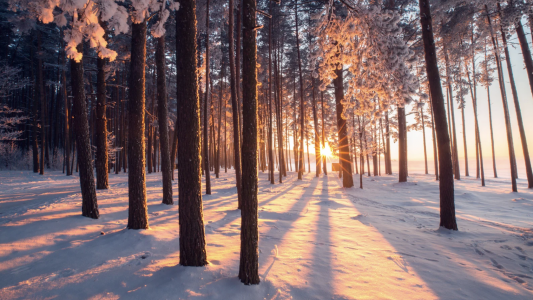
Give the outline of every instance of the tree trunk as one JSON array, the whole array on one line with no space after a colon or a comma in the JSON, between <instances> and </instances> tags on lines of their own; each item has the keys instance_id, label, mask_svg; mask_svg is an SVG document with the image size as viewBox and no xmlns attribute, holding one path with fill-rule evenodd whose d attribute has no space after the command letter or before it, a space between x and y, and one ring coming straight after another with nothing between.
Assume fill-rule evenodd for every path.
<instances>
[{"instance_id":1,"label":"tree trunk","mask_svg":"<svg viewBox=\"0 0 533 300\"><path fill-rule=\"evenodd\" d=\"M204 132L203 130L204 140L203 146L204 152L204 168L205 176L206 194L211 194L210 170L209 155L209 126L208 122L209 108L210 83L209 80L210 76L210 72L209 35L209 8L210 0L207 0L206 11L206 36L205 40L206 46L205 61L206 69L205 76L206 84L206 89L204 105L204 112L203 116L204 120Z\"/></svg>"},{"instance_id":2,"label":"tree trunk","mask_svg":"<svg viewBox=\"0 0 533 300\"><path fill-rule=\"evenodd\" d=\"M497 178L497 173L495 156L494 145L494 139L492 121L491 105L490 98L490 85L486 85L487 91L487 99L488 103L489 121L490 128L491 142L491 148L492 154L493 170L494 178ZM487 58L486 43L484 48L485 56L485 60L487 60ZM486 76L488 77L488 75L486 72Z\"/></svg>"},{"instance_id":3,"label":"tree trunk","mask_svg":"<svg viewBox=\"0 0 533 300\"><path fill-rule=\"evenodd\" d=\"M33 46L30 51L31 71L31 76L33 83L33 92L32 115L33 120L32 123L32 140L31 145L32 143L33 165L33 172L35 173L39 172L40 164L39 160L38 137L38 133L39 129L38 122L39 117L38 113L38 109L39 101L38 96L37 79L35 74L34 59L34 55Z\"/></svg>"},{"instance_id":4,"label":"tree trunk","mask_svg":"<svg viewBox=\"0 0 533 300\"><path fill-rule=\"evenodd\" d=\"M108 166L107 131L106 104L107 100L106 97L105 66L106 62L104 58L97 57L97 92L96 115L96 163L97 185L97 189L109 189L108 180Z\"/></svg>"},{"instance_id":5,"label":"tree trunk","mask_svg":"<svg viewBox=\"0 0 533 300\"><path fill-rule=\"evenodd\" d=\"M163 196L162 203L170 205L173 204L172 181L172 170L170 158L169 145L168 122L168 113L167 92L165 80L166 76L165 45L165 37L163 36L157 39L156 59L157 71L157 82L158 116L161 156L161 168L162 174Z\"/></svg>"},{"instance_id":6,"label":"tree trunk","mask_svg":"<svg viewBox=\"0 0 533 300\"><path fill-rule=\"evenodd\" d=\"M256 44L256 0L244 0L243 27L243 121L248 126L243 126L242 163L243 169L242 184L243 188L241 218L242 216L241 231L241 244L239 274L239 278L245 285L254 284L259 284L260 280L258 270L258 244L259 240L258 227L258 198L257 194L258 188L257 165L257 88L256 55L257 51Z\"/></svg>"},{"instance_id":7,"label":"tree trunk","mask_svg":"<svg viewBox=\"0 0 533 300\"><path fill-rule=\"evenodd\" d=\"M273 130L272 125L272 69L271 47L272 41L272 22L270 18L269 22L268 53L268 118L267 116L268 124L268 153L269 161L268 165L269 173L269 179L271 184L275 184L274 175L274 167L273 148L272 144L273 140L272 131Z\"/></svg>"},{"instance_id":8,"label":"tree trunk","mask_svg":"<svg viewBox=\"0 0 533 300\"><path fill-rule=\"evenodd\" d=\"M64 102L64 112L65 116L64 123L64 133L63 135L65 140L64 145L65 157L66 175L68 176L72 175L71 169L69 168L70 154L70 147L71 149L70 140L70 129L69 125L70 117L70 102L68 98L67 92L66 71L66 53L64 50L62 57L62 64L63 68L61 74L61 79L62 85L61 90ZM61 35L63 38L63 31L61 31Z\"/></svg>"},{"instance_id":9,"label":"tree trunk","mask_svg":"<svg viewBox=\"0 0 533 300\"><path fill-rule=\"evenodd\" d=\"M46 101L44 91L43 65L41 49L41 32L37 29L38 35L38 49L37 47L38 62L37 75L38 93L40 101L40 110L41 132L41 146L40 161L40 165L39 172L40 170L40 175L44 175L44 169L46 146L46 131L45 129L47 125L46 122Z\"/></svg>"},{"instance_id":10,"label":"tree trunk","mask_svg":"<svg viewBox=\"0 0 533 300\"><path fill-rule=\"evenodd\" d=\"M296 0L295 9L296 36L296 46L299 72L300 94L300 145L298 159L299 163L298 164L298 179L301 180L303 179L303 174L305 170L304 161L304 129L305 123L304 104L303 81L300 52L299 36L298 15L298 3Z\"/></svg>"},{"instance_id":11,"label":"tree trunk","mask_svg":"<svg viewBox=\"0 0 533 300\"><path fill-rule=\"evenodd\" d=\"M348 141L347 131L346 120L342 118L342 113L345 106L341 103L344 99L343 74L343 67L335 69L335 73L337 77L333 80L335 91L337 125L339 145L339 157L341 161L342 174L343 182L343 187L348 188L352 187L354 185L351 171L350 152Z\"/></svg>"},{"instance_id":12,"label":"tree trunk","mask_svg":"<svg viewBox=\"0 0 533 300\"><path fill-rule=\"evenodd\" d=\"M93 167L91 155L91 146L90 142L86 100L84 86L84 76L83 61L77 62L71 59L71 82L73 98L73 116L76 141L77 155L77 161L79 165L79 173L82 196L82 215L88 217L95 219L99 219L99 213L94 178ZM82 43L78 47L78 52L83 53Z\"/></svg>"},{"instance_id":13,"label":"tree trunk","mask_svg":"<svg viewBox=\"0 0 533 300\"><path fill-rule=\"evenodd\" d=\"M236 70L234 54L234 40L233 35L234 31L233 26L234 23L233 0L229 0L230 13L229 14L229 50L230 72L230 88L232 109L233 125L233 130L234 136L233 140L234 148L233 147L234 155L234 166L236 179L238 202L238 208L241 209L242 203L242 188L241 165L240 136L240 110L237 95L238 91L236 75ZM238 25L240 25L240 21L238 21ZM241 37L239 33L237 37Z\"/></svg>"},{"instance_id":14,"label":"tree trunk","mask_svg":"<svg viewBox=\"0 0 533 300\"><path fill-rule=\"evenodd\" d=\"M425 127L425 123L423 111L423 107L421 107L420 110L422 124L423 140L424 155L425 169L425 174L428 174L428 168L427 155L426 142Z\"/></svg>"},{"instance_id":15,"label":"tree trunk","mask_svg":"<svg viewBox=\"0 0 533 300\"><path fill-rule=\"evenodd\" d=\"M202 208L201 178L200 141L200 106L198 92L196 45L196 0L181 0L180 8L176 13L176 39L177 81L181 87L177 92L178 106L178 113L177 120L179 129L177 135L179 145L188 145L184 147L178 147L178 166L179 204L180 264L184 266L203 266L207 264L207 258L205 246L205 237Z\"/></svg>"},{"instance_id":16,"label":"tree trunk","mask_svg":"<svg viewBox=\"0 0 533 300\"><path fill-rule=\"evenodd\" d=\"M385 147L386 149L385 162L386 170L386 174L391 175L392 175L392 164L391 160L390 143L390 131L389 114L388 109L385 113L385 125L386 129L385 133L386 137L385 141L386 143Z\"/></svg>"},{"instance_id":17,"label":"tree trunk","mask_svg":"<svg viewBox=\"0 0 533 300\"><path fill-rule=\"evenodd\" d=\"M406 182L408 174L407 167L407 133L406 122L405 107L398 107L398 128L399 160L398 158L399 166L399 182Z\"/></svg>"},{"instance_id":18,"label":"tree trunk","mask_svg":"<svg viewBox=\"0 0 533 300\"><path fill-rule=\"evenodd\" d=\"M446 114L438 67L438 62L433 35L431 14L428 0L419 0L420 17L425 56L427 74L430 87L430 91L435 121L438 145L438 152L440 168L440 179L439 183L440 195L440 226L449 229L458 230L455 214L453 173L450 141L447 129Z\"/></svg>"},{"instance_id":19,"label":"tree trunk","mask_svg":"<svg viewBox=\"0 0 533 300\"><path fill-rule=\"evenodd\" d=\"M446 67L446 79L448 87L449 95L449 114L451 115L450 126L451 124L452 146L452 154L454 175L456 180L460 180L460 172L458 155L457 144L455 121L453 100L453 94L451 73L449 65L448 53L446 47L444 47L444 51Z\"/></svg>"},{"instance_id":20,"label":"tree trunk","mask_svg":"<svg viewBox=\"0 0 533 300\"><path fill-rule=\"evenodd\" d=\"M129 89L128 120L128 164L129 168L128 177L129 204L127 229L146 229L149 227L146 197L145 142L145 73L146 51L146 34L147 26L146 21L138 24L132 23L132 33L130 76Z\"/></svg>"}]
</instances>

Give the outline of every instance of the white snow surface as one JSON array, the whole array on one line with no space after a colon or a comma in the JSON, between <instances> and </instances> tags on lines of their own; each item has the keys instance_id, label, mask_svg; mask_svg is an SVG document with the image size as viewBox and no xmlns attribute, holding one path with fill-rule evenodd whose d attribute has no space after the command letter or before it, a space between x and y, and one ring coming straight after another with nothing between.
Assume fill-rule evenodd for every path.
<instances>
[{"instance_id":1,"label":"white snow surface","mask_svg":"<svg viewBox=\"0 0 533 300\"><path fill-rule=\"evenodd\" d=\"M509 179L487 179L487 187L481 187L479 181L470 177L455 182L456 207L459 232L439 229L439 197L438 184L432 175L410 175L408 183L397 183L397 176L364 177L364 190L358 189L359 177L354 178L357 187L344 190L336 172L316 179L313 172L299 182L293 172L280 184L270 185L266 173L259 173L259 269L261 284L247 287L238 280L240 238L240 212L237 208L234 173L221 171L221 178L212 178L213 195L204 195L204 219L209 265L204 267L179 267L179 242L177 180L174 184L175 206L161 205L161 173L147 174L147 189L150 230L127 230L128 199L126 174L110 175L110 189L97 191L101 218L97 220L82 217L80 188L77 176L67 177L60 172L49 172L43 176L30 172L0 171L0 299L350 299L533 299L533 191L528 191L525 180L519 180L519 193L511 193Z\"/></svg>"}]
</instances>

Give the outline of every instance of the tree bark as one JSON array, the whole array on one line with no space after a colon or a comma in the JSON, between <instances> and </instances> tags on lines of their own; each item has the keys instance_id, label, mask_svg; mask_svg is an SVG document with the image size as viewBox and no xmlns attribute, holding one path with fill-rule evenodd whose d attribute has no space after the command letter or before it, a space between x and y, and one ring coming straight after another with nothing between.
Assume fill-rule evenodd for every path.
<instances>
[{"instance_id":1,"label":"tree bark","mask_svg":"<svg viewBox=\"0 0 533 300\"><path fill-rule=\"evenodd\" d=\"M94 178L91 150L86 100L84 86L84 76L83 61L77 62L71 59L71 82L73 98L73 114L77 153L77 159L79 166L79 173L82 196L82 215L88 217L95 219L99 219L99 213ZM78 47L78 52L83 53L82 43Z\"/></svg>"},{"instance_id":2,"label":"tree bark","mask_svg":"<svg viewBox=\"0 0 533 300\"><path fill-rule=\"evenodd\" d=\"M157 80L158 116L161 156L162 186L163 184L163 196L162 203L170 205L173 204L172 179L172 168L170 159L168 125L168 113L167 92L165 80L166 76L165 45L165 37L163 36L157 39L156 59L157 73Z\"/></svg>"},{"instance_id":3,"label":"tree bark","mask_svg":"<svg viewBox=\"0 0 533 300\"><path fill-rule=\"evenodd\" d=\"M233 130L234 136L233 140L234 148L233 147L234 154L234 166L236 179L238 202L238 208L241 209L242 203L242 188L241 165L240 135L240 111L237 93L238 93L237 88L236 70L234 52L234 40L233 35L234 31L233 26L234 23L233 0L229 0L230 13L229 14L229 41L230 79L230 88L232 109L233 125ZM240 25L240 21L238 21L238 25ZM239 33L238 37L240 37Z\"/></svg>"},{"instance_id":4,"label":"tree bark","mask_svg":"<svg viewBox=\"0 0 533 300\"><path fill-rule=\"evenodd\" d=\"M198 92L196 47L196 0L181 0L180 8L176 13L176 48L177 70L177 81L182 88L177 92L178 106L178 115L177 120L179 129L177 135L179 145L188 145L185 147L178 147L178 166L179 204L180 264L184 266L203 266L207 264L202 206L201 181L200 136L200 106Z\"/></svg>"},{"instance_id":5,"label":"tree bark","mask_svg":"<svg viewBox=\"0 0 533 300\"><path fill-rule=\"evenodd\" d=\"M343 187L348 188L353 187L354 184L351 169L350 155L350 151L348 143L346 120L342 118L342 113L345 106L341 103L344 99L343 72L343 67L335 69L335 73L337 77L333 80L335 91L337 125L339 145L339 157L341 161L342 174L343 182Z\"/></svg>"},{"instance_id":6,"label":"tree bark","mask_svg":"<svg viewBox=\"0 0 533 300\"><path fill-rule=\"evenodd\" d=\"M438 63L433 34L432 21L429 3L429 0L419 0L420 17L422 32L422 36L424 48L427 74L430 87L430 92L432 101L438 145L438 150L440 169L440 179L439 183L440 195L440 226L449 229L458 230L455 214L454 195L454 187L452 161L449 135L448 135L445 109L443 95L440 82L440 76L438 68Z\"/></svg>"},{"instance_id":7,"label":"tree bark","mask_svg":"<svg viewBox=\"0 0 533 300\"><path fill-rule=\"evenodd\" d=\"M97 189L109 189L108 180L108 160L107 137L107 128L106 105L107 100L106 97L105 66L106 62L104 58L97 57L97 92L96 115L96 163L97 185Z\"/></svg>"},{"instance_id":8,"label":"tree bark","mask_svg":"<svg viewBox=\"0 0 533 300\"><path fill-rule=\"evenodd\" d=\"M399 160L398 158L399 166L399 182L406 182L408 174L407 167L407 133L406 122L405 107L398 107L398 130Z\"/></svg>"},{"instance_id":9,"label":"tree bark","mask_svg":"<svg viewBox=\"0 0 533 300\"><path fill-rule=\"evenodd\" d=\"M134 23L132 25L131 57L130 70L129 95L128 114L128 164L129 168L128 177L129 204L128 223L127 228L132 229L146 229L149 227L146 197L146 184L145 179L146 173L145 166L146 162L145 151L145 75L146 49L146 32L147 28L146 21L138 24Z\"/></svg>"},{"instance_id":10,"label":"tree bark","mask_svg":"<svg viewBox=\"0 0 533 300\"><path fill-rule=\"evenodd\" d=\"M533 60L531 54L523 28L521 21L517 21L519 22L515 23L515 28L518 39L519 40L526 69L528 75L529 83L532 94L533 94Z\"/></svg>"},{"instance_id":11,"label":"tree bark","mask_svg":"<svg viewBox=\"0 0 533 300\"><path fill-rule=\"evenodd\" d=\"M204 161L205 182L206 188L206 194L211 194L210 170L209 153L209 125L208 120L209 110L210 80L210 74L209 39L209 8L210 0L207 0L206 11L206 36L205 40L206 46L205 61L206 69L205 76L206 84L205 82L206 88L204 106L204 112L203 116L204 120L204 129L203 134L204 138L203 143L203 149L204 153L203 157Z\"/></svg>"},{"instance_id":12,"label":"tree bark","mask_svg":"<svg viewBox=\"0 0 533 300\"><path fill-rule=\"evenodd\" d=\"M259 284L260 280L258 270L258 244L259 240L258 227L258 198L257 193L258 189L257 160L257 102L256 41L256 0L244 0L243 5L244 10L243 17L243 122L248 125L243 126L242 163L242 184L243 188L241 218L242 216L241 233L241 244L239 274L239 278L245 285L254 284Z\"/></svg>"}]
</instances>

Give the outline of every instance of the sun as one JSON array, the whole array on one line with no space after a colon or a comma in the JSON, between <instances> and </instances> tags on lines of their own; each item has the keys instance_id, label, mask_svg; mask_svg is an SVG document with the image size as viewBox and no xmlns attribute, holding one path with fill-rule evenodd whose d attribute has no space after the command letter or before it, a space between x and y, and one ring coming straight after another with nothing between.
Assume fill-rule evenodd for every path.
<instances>
[{"instance_id":1,"label":"sun","mask_svg":"<svg viewBox=\"0 0 533 300\"><path fill-rule=\"evenodd\" d=\"M322 156L329 157L333 156L332 155L332 153L331 148L330 148L328 143L325 143L325 146L321 147L321 152Z\"/></svg>"}]
</instances>

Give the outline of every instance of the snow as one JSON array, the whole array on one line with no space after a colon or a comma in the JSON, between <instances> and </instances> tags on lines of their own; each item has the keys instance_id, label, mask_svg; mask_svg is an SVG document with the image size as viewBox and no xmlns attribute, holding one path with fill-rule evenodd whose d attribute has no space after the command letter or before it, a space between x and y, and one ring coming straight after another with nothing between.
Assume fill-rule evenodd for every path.
<instances>
[{"instance_id":1,"label":"snow","mask_svg":"<svg viewBox=\"0 0 533 300\"><path fill-rule=\"evenodd\" d=\"M259 174L260 286L245 286L237 280L240 242L240 212L236 208L236 191L233 171L224 174L222 169L221 178L212 178L213 195L204 195L204 218L209 265L205 267L179 267L178 206L161 205L161 173L147 174L147 190L150 224L150 230L127 230L127 174L110 175L110 190L97 191L101 218L97 220L82 217L80 188L77 176L67 177L60 172L50 172L43 176L30 172L0 171L0 299L190 299L401 299L533 299L533 193L527 190L525 179L519 180L519 193L510 193L508 179L487 179L487 187L480 187L479 181L471 177L456 182L456 204L459 232L438 229L438 184L431 175L411 174L407 183L397 183L397 176L364 177L364 188L343 189L336 172L317 179L307 172L303 181L298 181L292 172L283 184L270 185L265 172ZM177 181L174 181L174 194L177 199Z\"/></svg>"}]
</instances>

